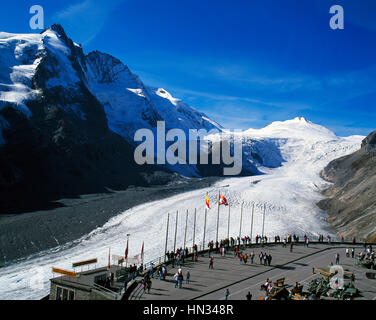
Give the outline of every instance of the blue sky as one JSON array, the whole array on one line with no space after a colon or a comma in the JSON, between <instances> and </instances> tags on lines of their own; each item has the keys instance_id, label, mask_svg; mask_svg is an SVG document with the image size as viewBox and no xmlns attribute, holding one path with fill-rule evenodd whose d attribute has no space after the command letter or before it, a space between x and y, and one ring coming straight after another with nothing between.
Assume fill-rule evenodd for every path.
<instances>
[{"instance_id":1,"label":"blue sky","mask_svg":"<svg viewBox=\"0 0 376 320\"><path fill-rule=\"evenodd\" d=\"M86 53L96 49L114 55L128 65L146 84L164 88L199 110L203 111L227 128L260 128L275 120L284 120L299 116L303 116L314 122L328 127L340 135L367 134L376 128L376 1L304 0L239 0L235 1L183 0L138 1L134 0L78 0L74 1L50 0L13 0L0 10L0 30L10 32L35 32L29 28L29 8L35 4L43 5L45 13L45 26L55 23L62 24L70 38L82 45ZM345 13L345 30L331 30L329 26L329 8L336 3L342 5Z\"/></svg>"}]
</instances>

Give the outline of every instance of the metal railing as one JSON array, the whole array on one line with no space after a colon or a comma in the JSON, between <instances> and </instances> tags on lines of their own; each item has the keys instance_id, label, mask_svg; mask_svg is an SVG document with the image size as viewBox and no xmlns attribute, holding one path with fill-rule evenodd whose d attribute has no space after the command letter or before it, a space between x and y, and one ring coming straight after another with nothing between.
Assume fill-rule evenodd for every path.
<instances>
[{"instance_id":1,"label":"metal railing","mask_svg":"<svg viewBox=\"0 0 376 320\"><path fill-rule=\"evenodd\" d=\"M353 245L351 244L360 245L364 245L366 239L361 238L357 238L355 243L352 242L353 239L344 238L344 242L339 238L335 238L330 241L326 239L322 240L324 241L310 240L308 245L313 244L342 244ZM259 241L258 243L253 239L243 244L242 240L239 245L237 239L233 239L235 240L234 246L228 245L232 249L236 247L236 246L245 247L268 245L282 245L284 241L275 242L274 237L270 237L267 242L263 243ZM166 255L164 255L153 259L143 264L144 269L144 273L148 272L148 269L152 263L155 269L159 266L163 264L170 263L170 262ZM198 254L200 255L204 254L209 251L209 247L201 242L197 245L198 249ZM291 241L295 244L304 244L304 236L302 237L299 236L299 241ZM193 254L193 248L188 248L189 251L189 255ZM216 247L214 245L212 252L216 251ZM287 241L286 244L290 244Z\"/></svg>"},{"instance_id":2,"label":"metal railing","mask_svg":"<svg viewBox=\"0 0 376 320\"><path fill-rule=\"evenodd\" d=\"M103 294L106 295L115 300L118 300L119 294L120 293L117 293L96 283L94 283L93 288L99 291Z\"/></svg>"},{"instance_id":3,"label":"metal railing","mask_svg":"<svg viewBox=\"0 0 376 320\"><path fill-rule=\"evenodd\" d=\"M137 287L134 289L129 298L129 300L140 300L143 294L143 290L141 282L139 282Z\"/></svg>"}]
</instances>

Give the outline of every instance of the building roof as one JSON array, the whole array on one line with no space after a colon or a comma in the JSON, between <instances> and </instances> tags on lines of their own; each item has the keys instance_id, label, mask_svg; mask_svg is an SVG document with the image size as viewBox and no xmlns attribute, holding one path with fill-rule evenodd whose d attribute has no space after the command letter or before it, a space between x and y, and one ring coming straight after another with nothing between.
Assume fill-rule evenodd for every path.
<instances>
[{"instance_id":1,"label":"building roof","mask_svg":"<svg viewBox=\"0 0 376 320\"><path fill-rule=\"evenodd\" d=\"M55 284L71 287L86 291L90 291L94 285L94 279L99 276L103 276L106 277L110 272L116 274L116 271L121 269L121 267L116 265L111 265L109 270L105 267L93 269L81 272L77 272L78 277L76 278L65 276L61 276L55 277L50 279L51 282ZM120 287L123 283L114 282L116 287Z\"/></svg>"}]
</instances>

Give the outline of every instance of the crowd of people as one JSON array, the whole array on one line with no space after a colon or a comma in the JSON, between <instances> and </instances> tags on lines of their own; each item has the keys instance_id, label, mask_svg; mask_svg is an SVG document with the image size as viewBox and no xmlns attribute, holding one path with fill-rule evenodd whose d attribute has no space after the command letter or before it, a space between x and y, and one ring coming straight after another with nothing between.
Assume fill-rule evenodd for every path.
<instances>
[{"instance_id":1,"label":"crowd of people","mask_svg":"<svg viewBox=\"0 0 376 320\"><path fill-rule=\"evenodd\" d=\"M367 267L367 268L376 270L376 266L375 251L372 246L373 245L365 245L364 248L364 250L358 253L357 258L361 264L362 264ZM353 257L354 255L353 248L351 254ZM347 254L347 252L348 248L346 251L346 256Z\"/></svg>"},{"instance_id":2,"label":"crowd of people","mask_svg":"<svg viewBox=\"0 0 376 320\"><path fill-rule=\"evenodd\" d=\"M183 283L184 279L182 267L190 255L193 261L198 262L198 248L196 244L192 248L192 253L190 253L188 247L184 248L179 248L174 251L170 251L166 253L167 262L155 268L152 262L149 267L148 272L145 273L144 278L141 282L144 293L149 293L152 284L151 279L156 275L157 279L165 282L168 275L167 264L171 264L172 268L179 267L178 271L174 274L173 278L175 286L175 288L182 288ZM187 285L189 284L190 278L190 274L188 270L185 277Z\"/></svg>"},{"instance_id":3,"label":"crowd of people","mask_svg":"<svg viewBox=\"0 0 376 320\"><path fill-rule=\"evenodd\" d=\"M198 246L195 244L192 248L192 253L190 253L188 247L183 248L179 248L174 252L173 250L166 252L166 257L168 262L172 264L173 267L178 266L184 264L186 259L188 259L189 255L191 255L192 261L198 262Z\"/></svg>"},{"instance_id":4,"label":"crowd of people","mask_svg":"<svg viewBox=\"0 0 376 320\"><path fill-rule=\"evenodd\" d=\"M220 253L221 255L225 255L229 250L236 247L243 248L252 244L261 245L269 243L270 244L281 244L284 248L288 245L300 243L307 247L309 246L310 240L306 233L303 237L303 241L297 234L288 234L283 238L279 235L274 235L274 242L269 240L266 235L256 235L253 242L249 235L238 237L232 237L215 241L212 240L208 242L207 247L210 256L212 252ZM185 248L179 248L175 251L166 252L167 260L174 265L180 266L190 254L188 247ZM198 261L198 246L195 244L192 249L191 253L192 261ZM317 238L318 242L324 242L324 235L320 234ZM325 236L329 244L332 240L330 235ZM342 236L340 241L344 242L344 238ZM353 238L353 243L355 243L355 238Z\"/></svg>"},{"instance_id":5,"label":"crowd of people","mask_svg":"<svg viewBox=\"0 0 376 320\"><path fill-rule=\"evenodd\" d=\"M181 289L183 284L184 278L182 268L179 268L177 272L175 273L174 278L175 288L177 288ZM190 273L191 272L187 271L185 279L186 279L186 284L189 284L190 278Z\"/></svg>"},{"instance_id":6,"label":"crowd of people","mask_svg":"<svg viewBox=\"0 0 376 320\"><path fill-rule=\"evenodd\" d=\"M145 294L147 290L147 293L150 293L150 288L151 290L152 283L150 275L150 273L146 273L144 277L145 278L141 280L142 289Z\"/></svg>"},{"instance_id":7,"label":"crowd of people","mask_svg":"<svg viewBox=\"0 0 376 320\"><path fill-rule=\"evenodd\" d=\"M349 247L345 249L345 255L348 259L350 257L352 258L356 258L359 262L366 263L372 268L376 269L376 266L375 251L372 246L373 245L369 245L365 244L363 250L356 254L355 249L356 248L352 248L350 249ZM340 259L340 254L337 252L335 255L335 263L339 265Z\"/></svg>"},{"instance_id":8,"label":"crowd of people","mask_svg":"<svg viewBox=\"0 0 376 320\"><path fill-rule=\"evenodd\" d=\"M277 295L279 291L280 297L285 299L291 294L301 293L303 289L303 285L298 282L297 281L293 287L292 287L290 291L289 291L285 288L281 289L283 290L278 290L279 289L278 284L273 284L271 280L271 279L267 278L264 283L261 284L260 289L260 290L265 292L265 297L262 297L261 300L268 300Z\"/></svg>"},{"instance_id":9,"label":"crowd of people","mask_svg":"<svg viewBox=\"0 0 376 320\"><path fill-rule=\"evenodd\" d=\"M233 251L234 258L238 259L240 264L254 264L256 254L254 250L248 253L245 250L246 246L252 244L252 239L248 236L231 238L218 240L217 242L209 241L207 245L209 256L209 269L214 269L214 257L212 253L216 253L223 257L227 256L230 251ZM167 262L174 268L175 266L179 268L177 272L172 277L175 288L182 288L184 282L189 285L191 272L187 271L184 277L182 268L186 260L190 257L194 262L198 262L198 246L195 244L190 250L186 247L177 249L173 251L166 252ZM160 265L155 270L153 264L150 264L149 270L146 274L142 284L144 292L150 292L151 284L151 280L156 272L158 280L165 280L168 274L166 264ZM280 244L284 247L290 246L291 253L295 244L302 243L305 247L309 247L309 237L305 234L301 240L297 234L288 234L283 238L279 235L274 235L274 244ZM374 264L376 269L375 252L370 245L357 255L358 260L365 260L370 261ZM272 260L272 255L263 250L257 253L259 264L265 266L271 266ZM269 240L267 236L256 235L254 243L261 244L261 249ZM261 287L266 293L266 297L273 290L273 286L270 280L268 279ZM355 249L346 248L345 256L355 258ZM324 235L319 234L318 237L318 242L324 242ZM331 244L331 238L329 234L325 237L327 242ZM339 252L335 256L336 264L339 264ZM251 299L252 295L249 293L246 299ZM229 291L226 291L226 300L229 296ZM342 236L340 241L345 242ZM355 237L352 242L355 243Z\"/></svg>"}]
</instances>

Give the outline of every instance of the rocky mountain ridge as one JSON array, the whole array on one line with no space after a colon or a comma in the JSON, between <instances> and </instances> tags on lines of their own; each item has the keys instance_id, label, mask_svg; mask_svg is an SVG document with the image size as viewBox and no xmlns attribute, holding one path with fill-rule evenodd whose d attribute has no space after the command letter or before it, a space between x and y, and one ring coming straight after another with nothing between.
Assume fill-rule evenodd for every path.
<instances>
[{"instance_id":1,"label":"rocky mountain ridge","mask_svg":"<svg viewBox=\"0 0 376 320\"><path fill-rule=\"evenodd\" d=\"M329 222L335 227L339 234L348 237L364 238L370 240L376 240L376 131L373 131L362 141L360 150L353 153L330 162L320 174L326 180L333 184L322 193L328 198L319 202L318 206L327 212L329 216Z\"/></svg>"}]
</instances>

